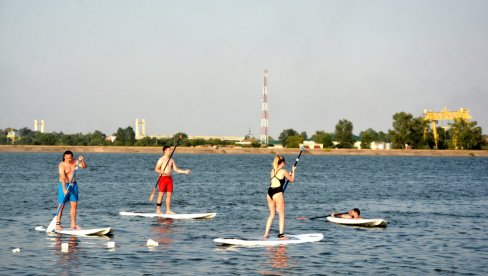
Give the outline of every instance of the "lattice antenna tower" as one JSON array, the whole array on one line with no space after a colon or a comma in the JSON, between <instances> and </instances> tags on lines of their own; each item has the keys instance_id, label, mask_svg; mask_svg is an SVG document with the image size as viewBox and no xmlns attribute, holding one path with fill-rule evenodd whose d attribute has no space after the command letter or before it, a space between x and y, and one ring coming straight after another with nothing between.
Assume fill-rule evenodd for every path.
<instances>
[{"instance_id":1,"label":"lattice antenna tower","mask_svg":"<svg viewBox=\"0 0 488 276\"><path fill-rule=\"evenodd\" d=\"M269 128L268 121L268 70L264 69L264 77L263 94L262 101L261 122L261 131L260 140L261 144L263 144L267 145L268 143L268 126Z\"/></svg>"}]
</instances>

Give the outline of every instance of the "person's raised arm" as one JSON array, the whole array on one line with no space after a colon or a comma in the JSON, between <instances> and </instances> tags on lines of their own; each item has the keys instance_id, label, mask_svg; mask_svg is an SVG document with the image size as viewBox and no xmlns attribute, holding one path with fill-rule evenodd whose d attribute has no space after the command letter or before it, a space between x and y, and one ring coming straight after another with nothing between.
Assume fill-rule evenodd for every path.
<instances>
[{"instance_id":1,"label":"person's raised arm","mask_svg":"<svg viewBox=\"0 0 488 276\"><path fill-rule=\"evenodd\" d=\"M184 169L179 169L176 165L176 164L172 159L171 162L172 160L173 169L175 172L180 173L187 174L191 173L191 170L190 169L182 170Z\"/></svg>"},{"instance_id":2,"label":"person's raised arm","mask_svg":"<svg viewBox=\"0 0 488 276\"><path fill-rule=\"evenodd\" d=\"M296 167L294 167L296 166L292 167L292 169L290 173L288 173L285 169L284 175L286 179L288 179L289 182L294 182L295 178L295 173Z\"/></svg>"}]
</instances>

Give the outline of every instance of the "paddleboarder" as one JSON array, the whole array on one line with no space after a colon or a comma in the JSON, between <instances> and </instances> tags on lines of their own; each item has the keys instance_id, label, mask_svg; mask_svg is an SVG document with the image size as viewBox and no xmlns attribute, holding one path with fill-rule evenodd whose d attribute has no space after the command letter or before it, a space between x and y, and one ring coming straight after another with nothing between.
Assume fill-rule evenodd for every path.
<instances>
[{"instance_id":1,"label":"paddleboarder","mask_svg":"<svg viewBox=\"0 0 488 276\"><path fill-rule=\"evenodd\" d=\"M269 238L269 231L275 216L277 210L279 214L279 231L278 238L284 238L285 214L285 205L283 193L283 186L287 179L290 182L294 182L295 178L294 176L295 174L296 166L293 166L291 172L287 172L284 168L286 164L284 156L277 155L274 159L272 164L273 168L270 173L270 185L267 194L267 201L269 209L269 215L267 220L264 238Z\"/></svg>"},{"instance_id":2,"label":"paddleboarder","mask_svg":"<svg viewBox=\"0 0 488 276\"><path fill-rule=\"evenodd\" d=\"M69 191L69 195L65 202L70 202L70 206L71 228L78 230L80 227L76 223L77 206L78 198L78 185L76 179L74 176L76 167L83 168L83 169L87 167L83 156L80 155L77 160L73 158L73 152L68 150L64 152L62 160L58 166L59 178L58 192L59 212L57 216L56 223L56 230L62 230L61 223L61 219L64 207L64 199ZM73 185L70 189L70 180Z\"/></svg>"},{"instance_id":3,"label":"paddleboarder","mask_svg":"<svg viewBox=\"0 0 488 276\"><path fill-rule=\"evenodd\" d=\"M331 216L334 217L342 218L353 219L360 219L360 211L358 208L354 208L354 209L349 210L347 214L341 213L331 213Z\"/></svg>"},{"instance_id":4,"label":"paddleboarder","mask_svg":"<svg viewBox=\"0 0 488 276\"><path fill-rule=\"evenodd\" d=\"M173 189L173 180L171 174L172 170L177 173L187 174L191 173L191 169L181 169L177 167L174 161L171 157L172 152L170 146L163 146L163 155L157 162L155 168L155 172L161 175L160 176L158 182L158 189L159 191L156 203L156 212L160 214L161 210L162 200L165 193L166 193L166 214L175 214L171 210L171 200Z\"/></svg>"}]
</instances>

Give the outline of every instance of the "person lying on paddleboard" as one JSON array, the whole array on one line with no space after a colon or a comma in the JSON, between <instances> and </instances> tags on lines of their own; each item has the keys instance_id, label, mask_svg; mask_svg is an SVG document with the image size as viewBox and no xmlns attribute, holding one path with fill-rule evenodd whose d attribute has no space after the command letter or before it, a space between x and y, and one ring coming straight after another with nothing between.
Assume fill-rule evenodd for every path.
<instances>
[{"instance_id":1,"label":"person lying on paddleboard","mask_svg":"<svg viewBox=\"0 0 488 276\"><path fill-rule=\"evenodd\" d=\"M331 216L334 217L342 218L353 219L360 219L360 210L357 208L355 208L351 210L346 214L344 213L331 213Z\"/></svg>"},{"instance_id":2,"label":"person lying on paddleboard","mask_svg":"<svg viewBox=\"0 0 488 276\"><path fill-rule=\"evenodd\" d=\"M278 155L273 159L273 168L270 173L270 186L267 193L267 201L269 209L269 215L267 220L264 238L268 238L271 225L274 219L277 210L279 214L279 231L278 238L284 238L285 214L285 205L283 193L283 186L286 181L294 182L295 178L294 176L296 168L297 167L293 166L291 172L287 172L284 168L286 164L284 156Z\"/></svg>"},{"instance_id":3,"label":"person lying on paddleboard","mask_svg":"<svg viewBox=\"0 0 488 276\"><path fill-rule=\"evenodd\" d=\"M68 150L64 152L62 160L58 166L59 177L58 194L58 200L60 208L59 213L56 220L56 230L62 230L61 223L61 219L64 207L63 202L65 197L68 192L70 181L70 179L73 184L73 188L69 189L70 194L66 202L70 202L71 229L72 228L77 230L81 228L76 224L77 207L78 197L78 186L76 177L73 177L77 166L80 168L86 168L87 166L84 160L84 156L79 156L77 160L73 158L73 152Z\"/></svg>"},{"instance_id":4,"label":"person lying on paddleboard","mask_svg":"<svg viewBox=\"0 0 488 276\"><path fill-rule=\"evenodd\" d=\"M159 191L156 203L157 207L156 213L160 214L161 213L162 198L166 192L166 214L175 214L170 210L171 204L171 200L173 189L173 180L171 174L172 170L178 173L188 174L192 171L188 169L184 170L177 167L173 159L170 157L172 152L170 146L163 146L163 155L157 162L155 168L155 172L161 175L159 179L158 184Z\"/></svg>"}]
</instances>

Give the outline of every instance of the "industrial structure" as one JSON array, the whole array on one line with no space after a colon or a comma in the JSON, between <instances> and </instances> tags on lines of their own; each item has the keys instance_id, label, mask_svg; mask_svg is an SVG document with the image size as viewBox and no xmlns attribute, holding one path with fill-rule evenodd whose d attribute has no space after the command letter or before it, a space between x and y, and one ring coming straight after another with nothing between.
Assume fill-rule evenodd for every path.
<instances>
[{"instance_id":1,"label":"industrial structure","mask_svg":"<svg viewBox=\"0 0 488 276\"><path fill-rule=\"evenodd\" d=\"M45 133L45 121L43 120L36 120L38 119L34 120L34 131L38 131L42 133Z\"/></svg>"},{"instance_id":2,"label":"industrial structure","mask_svg":"<svg viewBox=\"0 0 488 276\"><path fill-rule=\"evenodd\" d=\"M141 119L139 122L139 119L136 118L135 121L135 139L141 139L145 137L145 119Z\"/></svg>"},{"instance_id":3,"label":"industrial structure","mask_svg":"<svg viewBox=\"0 0 488 276\"><path fill-rule=\"evenodd\" d=\"M473 117L469 114L469 110L462 108L457 111L449 111L445 106L442 111L439 112L424 110L424 120L429 121L431 125L434 137L435 145L435 149L438 149L438 141L439 139L437 131L437 124L441 121L453 121L456 119L461 119L467 121ZM427 131L425 128L424 133L424 138Z\"/></svg>"},{"instance_id":4,"label":"industrial structure","mask_svg":"<svg viewBox=\"0 0 488 276\"><path fill-rule=\"evenodd\" d=\"M267 145L268 143L268 126L269 128L268 121L268 72L265 68L264 73L264 78L263 95L262 100L261 121L261 131L260 140L261 144Z\"/></svg>"},{"instance_id":5,"label":"industrial structure","mask_svg":"<svg viewBox=\"0 0 488 276\"><path fill-rule=\"evenodd\" d=\"M145 137L155 138L160 139L169 139L173 138L173 135L150 135L146 136L146 132L145 129L146 125L145 123L145 119L140 119L140 120L136 118L135 121L135 139L141 139ZM216 139L224 141L242 141L246 138L245 137L235 136L197 136L193 135L195 136L188 136L187 138L191 140L200 139L207 140Z\"/></svg>"}]
</instances>

